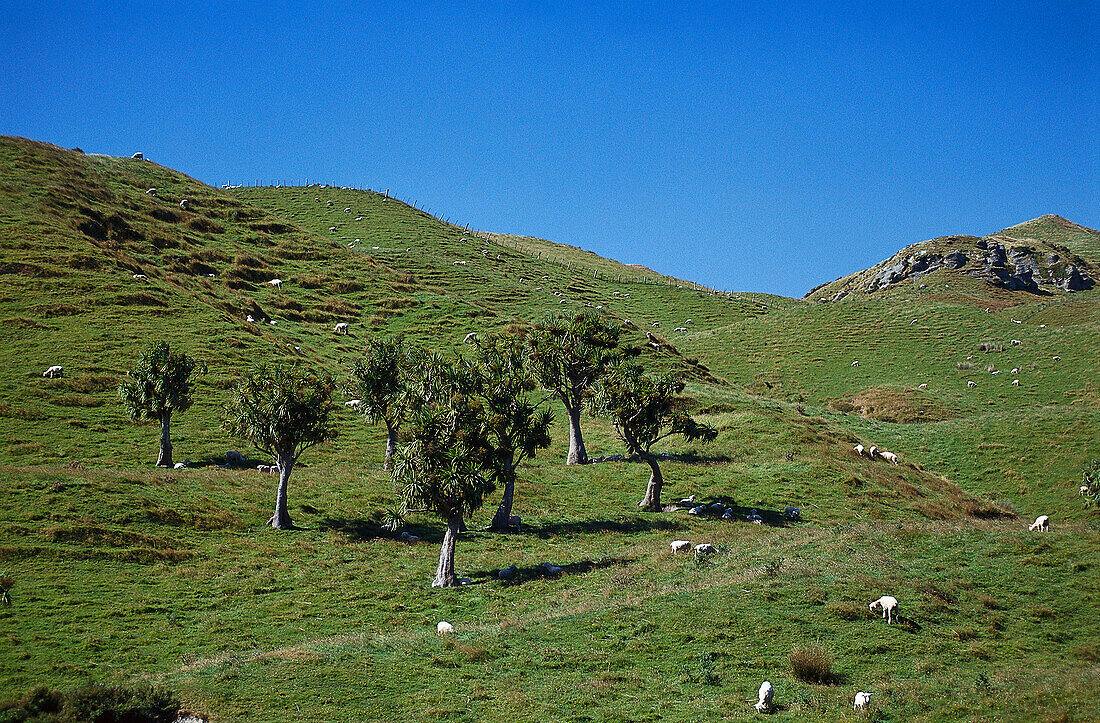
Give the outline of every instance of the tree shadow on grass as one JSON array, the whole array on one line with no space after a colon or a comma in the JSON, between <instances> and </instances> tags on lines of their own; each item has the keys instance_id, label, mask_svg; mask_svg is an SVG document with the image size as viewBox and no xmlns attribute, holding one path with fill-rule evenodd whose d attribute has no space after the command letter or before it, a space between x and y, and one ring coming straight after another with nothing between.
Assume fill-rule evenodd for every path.
<instances>
[{"instance_id":1,"label":"tree shadow on grass","mask_svg":"<svg viewBox=\"0 0 1100 723\"><path fill-rule=\"evenodd\" d=\"M549 523L542 525L533 525L526 528L541 539L556 537L608 532L623 533L633 533L657 531L682 531L686 526L683 520L673 518L655 519L636 517L628 519L609 520L603 519Z\"/></svg>"},{"instance_id":2,"label":"tree shadow on grass","mask_svg":"<svg viewBox=\"0 0 1100 723\"><path fill-rule=\"evenodd\" d=\"M336 531L345 535L350 542L366 542L378 539L386 539L401 540L399 534L384 527L382 523L382 517L381 513L375 513L367 519L359 518L342 518L326 516L317 521L317 529L322 532ZM422 534L420 539L424 539Z\"/></svg>"},{"instance_id":3,"label":"tree shadow on grass","mask_svg":"<svg viewBox=\"0 0 1100 723\"><path fill-rule=\"evenodd\" d=\"M635 561L631 558L603 558L597 561L585 560L557 565L546 564L534 566L516 566L515 571L509 576L503 579L498 576L499 571L495 569L489 570L480 570L469 573L474 584L482 584L499 579L502 586L509 586L520 585L537 580L546 579L555 579L559 577L585 574L594 570L615 567L622 567Z\"/></svg>"},{"instance_id":4,"label":"tree shadow on grass","mask_svg":"<svg viewBox=\"0 0 1100 723\"><path fill-rule=\"evenodd\" d=\"M732 523L751 524L750 515L756 514L761 518L759 524L775 527L784 527L801 521L801 518L797 519L788 518L782 511L762 508L748 507L737 504L731 496L720 495L703 499L698 499L691 503L676 502L665 506L665 512L674 512L685 511L698 507L707 508L698 515L692 515L697 519L712 519L718 521ZM730 511L732 519L723 519L722 515L726 510ZM714 504L721 505L721 509L709 509Z\"/></svg>"}]
</instances>

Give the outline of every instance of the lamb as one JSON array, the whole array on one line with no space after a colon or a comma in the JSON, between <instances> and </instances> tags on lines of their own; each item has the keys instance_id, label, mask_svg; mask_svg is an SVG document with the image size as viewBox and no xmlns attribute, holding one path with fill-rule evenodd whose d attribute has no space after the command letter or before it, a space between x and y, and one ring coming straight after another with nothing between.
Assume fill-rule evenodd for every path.
<instances>
[{"instance_id":1,"label":"lamb","mask_svg":"<svg viewBox=\"0 0 1100 723\"><path fill-rule=\"evenodd\" d=\"M190 203L188 199L182 199L179 204L179 207L183 210L188 210L190 205Z\"/></svg>"},{"instance_id":2,"label":"lamb","mask_svg":"<svg viewBox=\"0 0 1100 723\"><path fill-rule=\"evenodd\" d=\"M465 337L463 342L467 344L472 343L476 340L477 336L477 332L469 332Z\"/></svg>"},{"instance_id":3,"label":"lamb","mask_svg":"<svg viewBox=\"0 0 1100 723\"><path fill-rule=\"evenodd\" d=\"M863 456L865 452L865 448L862 444L857 444L852 450L859 456Z\"/></svg>"},{"instance_id":4,"label":"lamb","mask_svg":"<svg viewBox=\"0 0 1100 723\"><path fill-rule=\"evenodd\" d=\"M146 192L147 195L154 196L154 198L157 194L157 189L155 188L149 188Z\"/></svg>"},{"instance_id":5,"label":"lamb","mask_svg":"<svg viewBox=\"0 0 1100 723\"><path fill-rule=\"evenodd\" d=\"M919 385L918 384L918 389L921 390L927 390L928 387L927 383L923 383Z\"/></svg>"},{"instance_id":6,"label":"lamb","mask_svg":"<svg viewBox=\"0 0 1100 723\"><path fill-rule=\"evenodd\" d=\"M136 280L147 280L147 275L138 273L132 274L132 278Z\"/></svg>"},{"instance_id":7,"label":"lamb","mask_svg":"<svg viewBox=\"0 0 1100 723\"><path fill-rule=\"evenodd\" d=\"M1014 346L1018 346L1022 344L1021 340L1017 339L1012 339L1010 343Z\"/></svg>"},{"instance_id":8,"label":"lamb","mask_svg":"<svg viewBox=\"0 0 1100 723\"><path fill-rule=\"evenodd\" d=\"M1049 531L1049 515L1041 515L1036 518L1035 522L1029 525L1028 531L1040 531L1044 532Z\"/></svg>"},{"instance_id":9,"label":"lamb","mask_svg":"<svg viewBox=\"0 0 1100 723\"><path fill-rule=\"evenodd\" d=\"M330 233L335 233L337 230L337 226L330 226L329 229Z\"/></svg>"},{"instance_id":10,"label":"lamb","mask_svg":"<svg viewBox=\"0 0 1100 723\"><path fill-rule=\"evenodd\" d=\"M972 388L976 387L976 382L975 382L971 380L967 382L967 384L968 388Z\"/></svg>"},{"instance_id":11,"label":"lamb","mask_svg":"<svg viewBox=\"0 0 1100 723\"><path fill-rule=\"evenodd\" d=\"M453 261L453 266L463 266L468 265L468 262L464 260Z\"/></svg>"},{"instance_id":12,"label":"lamb","mask_svg":"<svg viewBox=\"0 0 1100 723\"><path fill-rule=\"evenodd\" d=\"M680 499L679 502L681 504L693 504L696 500L696 496L697 495L693 494L688 497Z\"/></svg>"},{"instance_id":13,"label":"lamb","mask_svg":"<svg viewBox=\"0 0 1100 723\"><path fill-rule=\"evenodd\" d=\"M651 326L654 328L659 328L660 324L659 322L652 322Z\"/></svg>"},{"instance_id":14,"label":"lamb","mask_svg":"<svg viewBox=\"0 0 1100 723\"><path fill-rule=\"evenodd\" d=\"M437 625L437 635L441 635L453 633L454 629L453 625L448 622L444 621L440 621Z\"/></svg>"},{"instance_id":15,"label":"lamb","mask_svg":"<svg viewBox=\"0 0 1100 723\"><path fill-rule=\"evenodd\" d=\"M880 456L887 461L892 463L895 465L899 464L897 455L894 453L888 451L880 452Z\"/></svg>"},{"instance_id":16,"label":"lamb","mask_svg":"<svg viewBox=\"0 0 1100 723\"><path fill-rule=\"evenodd\" d=\"M879 454L879 450L876 446L872 446L868 449L867 456L873 459Z\"/></svg>"},{"instance_id":17,"label":"lamb","mask_svg":"<svg viewBox=\"0 0 1100 723\"><path fill-rule=\"evenodd\" d=\"M347 335L349 332L349 326L347 322L342 322L336 324L334 328L334 333Z\"/></svg>"},{"instance_id":18,"label":"lamb","mask_svg":"<svg viewBox=\"0 0 1100 723\"><path fill-rule=\"evenodd\" d=\"M764 681L761 685L758 692L758 701L754 706L757 711L762 713L771 711L774 689L772 684L768 681Z\"/></svg>"},{"instance_id":19,"label":"lamb","mask_svg":"<svg viewBox=\"0 0 1100 723\"><path fill-rule=\"evenodd\" d=\"M251 315L247 315L246 320L247 323L255 323L255 318Z\"/></svg>"},{"instance_id":20,"label":"lamb","mask_svg":"<svg viewBox=\"0 0 1100 723\"><path fill-rule=\"evenodd\" d=\"M1019 373L1020 370L1019 367L1015 367L1017 368L1013 368L1010 373L1014 375L1020 374Z\"/></svg>"},{"instance_id":21,"label":"lamb","mask_svg":"<svg viewBox=\"0 0 1100 723\"><path fill-rule=\"evenodd\" d=\"M897 599L891 596L883 596L869 604L869 611L874 611L877 607L881 606L883 612L883 616L889 625L897 617L898 603Z\"/></svg>"},{"instance_id":22,"label":"lamb","mask_svg":"<svg viewBox=\"0 0 1100 723\"><path fill-rule=\"evenodd\" d=\"M353 399L348 401L344 402L344 406L348 408L359 408L361 405L361 399Z\"/></svg>"},{"instance_id":23,"label":"lamb","mask_svg":"<svg viewBox=\"0 0 1100 723\"><path fill-rule=\"evenodd\" d=\"M854 710L858 712L867 710L870 701L871 693L864 692L860 691L855 695L854 704Z\"/></svg>"},{"instance_id":24,"label":"lamb","mask_svg":"<svg viewBox=\"0 0 1100 723\"><path fill-rule=\"evenodd\" d=\"M63 378L63 367L59 365L53 365L48 368L43 374L43 378Z\"/></svg>"},{"instance_id":25,"label":"lamb","mask_svg":"<svg viewBox=\"0 0 1100 723\"><path fill-rule=\"evenodd\" d=\"M278 289L282 289L281 288L282 279L276 278L266 282L271 286Z\"/></svg>"},{"instance_id":26,"label":"lamb","mask_svg":"<svg viewBox=\"0 0 1100 723\"><path fill-rule=\"evenodd\" d=\"M673 554L675 554L681 551L685 551L691 547L690 541L686 540L675 540L670 543L671 550Z\"/></svg>"},{"instance_id":27,"label":"lamb","mask_svg":"<svg viewBox=\"0 0 1100 723\"><path fill-rule=\"evenodd\" d=\"M173 469L179 470L180 469L184 469L186 468L186 464L182 462L178 462L174 465Z\"/></svg>"},{"instance_id":28,"label":"lamb","mask_svg":"<svg viewBox=\"0 0 1100 723\"><path fill-rule=\"evenodd\" d=\"M850 366L853 367L858 367L859 365L859 361L857 360L855 361L853 361Z\"/></svg>"},{"instance_id":29,"label":"lamb","mask_svg":"<svg viewBox=\"0 0 1100 723\"><path fill-rule=\"evenodd\" d=\"M1019 379L1014 379L1012 382L1012 386L1018 387L1019 385Z\"/></svg>"}]
</instances>

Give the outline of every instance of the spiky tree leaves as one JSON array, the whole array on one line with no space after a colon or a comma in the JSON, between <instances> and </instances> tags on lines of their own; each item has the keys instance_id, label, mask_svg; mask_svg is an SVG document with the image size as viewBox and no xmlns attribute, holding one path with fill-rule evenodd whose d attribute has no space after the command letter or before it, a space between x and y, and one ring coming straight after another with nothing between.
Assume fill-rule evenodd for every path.
<instances>
[{"instance_id":1,"label":"spiky tree leaves","mask_svg":"<svg viewBox=\"0 0 1100 723\"><path fill-rule=\"evenodd\" d=\"M408 441L397 449L393 474L394 481L402 485L402 501L407 511L422 510L436 514L445 521L446 527L433 587L450 587L459 584L454 571L455 545L464 520L483 505L485 496L495 490L489 459L492 452L487 433L485 411L476 394L478 382L477 375L465 364L448 362L438 355L429 353L424 359L418 375L409 381L409 414L403 438Z\"/></svg>"},{"instance_id":2,"label":"spiky tree leaves","mask_svg":"<svg viewBox=\"0 0 1100 723\"><path fill-rule=\"evenodd\" d=\"M530 367L539 383L563 403L569 420L569 446L565 464L584 464L588 462L580 426L580 416L592 386L615 358L620 336L620 326L592 312L579 312L574 314L558 314L546 318L534 325L527 338Z\"/></svg>"},{"instance_id":3,"label":"spiky tree leaves","mask_svg":"<svg viewBox=\"0 0 1100 723\"><path fill-rule=\"evenodd\" d=\"M334 377L307 369L276 364L261 364L240 381L233 391L230 402L226 405L223 426L228 433L250 442L256 449L275 458L279 469L279 483L275 511L267 523L278 529L293 529L294 525L288 513L287 494L290 475L301 453L336 436L334 425L335 408L331 399L335 386Z\"/></svg>"},{"instance_id":4,"label":"spiky tree leaves","mask_svg":"<svg viewBox=\"0 0 1100 723\"><path fill-rule=\"evenodd\" d=\"M191 374L197 367L204 372L205 366L184 352L173 353L168 342L158 341L141 353L137 365L128 372L128 379L119 385L118 394L133 421L157 421L161 423L161 438L157 466L173 466L170 430L171 417L173 413L186 411L192 404Z\"/></svg>"},{"instance_id":5,"label":"spiky tree leaves","mask_svg":"<svg viewBox=\"0 0 1100 723\"><path fill-rule=\"evenodd\" d=\"M524 342L516 337L495 334L477 338L475 342L475 356L471 367L477 378L477 393L484 406L485 420L491 452L488 459L495 481L503 486L502 499L489 528L499 531L508 530L513 504L517 467L525 460L533 457L537 451L550 445L550 427L554 418L549 410L539 408L541 403L532 396L537 384L525 363Z\"/></svg>"},{"instance_id":6,"label":"spiky tree leaves","mask_svg":"<svg viewBox=\"0 0 1100 723\"><path fill-rule=\"evenodd\" d=\"M650 466L651 474L645 495L638 506L661 512L661 496L663 477L655 455L650 451L653 445L669 436L680 435L689 441L700 440L709 442L716 438L718 432L708 425L700 424L689 415L675 409L674 402L678 394L684 390L684 384L675 374L653 375L646 374L642 366L628 358L623 358L608 368L590 401L590 410L595 414L610 417L616 432L631 453L640 457Z\"/></svg>"},{"instance_id":7,"label":"spiky tree leaves","mask_svg":"<svg viewBox=\"0 0 1100 723\"><path fill-rule=\"evenodd\" d=\"M407 407L406 383L410 375L418 366L423 356L422 350L406 342L401 336L369 341L363 357L354 361L351 372L351 380L344 390L351 396L361 400L359 408L369 422L383 422L387 431L387 438L383 469L390 470L393 455Z\"/></svg>"}]
</instances>

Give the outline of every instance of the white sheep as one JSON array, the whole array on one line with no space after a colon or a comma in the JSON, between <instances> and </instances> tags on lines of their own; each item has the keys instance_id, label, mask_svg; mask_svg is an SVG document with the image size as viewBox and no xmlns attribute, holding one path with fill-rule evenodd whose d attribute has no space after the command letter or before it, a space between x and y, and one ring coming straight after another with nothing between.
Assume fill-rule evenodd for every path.
<instances>
[{"instance_id":1,"label":"white sheep","mask_svg":"<svg viewBox=\"0 0 1100 723\"><path fill-rule=\"evenodd\" d=\"M186 468L186 464L182 462L176 462L173 468L177 470Z\"/></svg>"},{"instance_id":2,"label":"white sheep","mask_svg":"<svg viewBox=\"0 0 1100 723\"><path fill-rule=\"evenodd\" d=\"M147 280L147 275L138 273L132 274L132 278L136 280Z\"/></svg>"},{"instance_id":3,"label":"white sheep","mask_svg":"<svg viewBox=\"0 0 1100 723\"><path fill-rule=\"evenodd\" d=\"M676 327L673 332L686 332L688 328L684 327Z\"/></svg>"},{"instance_id":4,"label":"white sheep","mask_svg":"<svg viewBox=\"0 0 1100 723\"><path fill-rule=\"evenodd\" d=\"M463 266L468 265L468 262L464 260L459 260L457 261L453 261L453 266Z\"/></svg>"},{"instance_id":5,"label":"white sheep","mask_svg":"<svg viewBox=\"0 0 1100 723\"><path fill-rule=\"evenodd\" d=\"M1017 346L1022 344L1021 340L1017 339L1012 339L1010 343L1012 344L1010 345Z\"/></svg>"},{"instance_id":6,"label":"white sheep","mask_svg":"<svg viewBox=\"0 0 1100 723\"><path fill-rule=\"evenodd\" d=\"M133 159L142 160L144 159L143 154L142 152L136 152L130 157Z\"/></svg>"},{"instance_id":7,"label":"white sheep","mask_svg":"<svg viewBox=\"0 0 1100 723\"><path fill-rule=\"evenodd\" d=\"M883 617L887 620L887 624L892 623L897 614L898 608L898 603L897 599L891 596L883 596L869 604L869 610L874 611L877 607L881 607L883 612Z\"/></svg>"},{"instance_id":8,"label":"white sheep","mask_svg":"<svg viewBox=\"0 0 1100 723\"><path fill-rule=\"evenodd\" d=\"M440 621L437 625L437 635L441 635L453 633L454 629L454 626L448 622L444 621Z\"/></svg>"},{"instance_id":9,"label":"white sheep","mask_svg":"<svg viewBox=\"0 0 1100 723\"><path fill-rule=\"evenodd\" d=\"M1089 490L1089 486L1087 485L1081 485L1079 489L1079 494L1083 496L1088 494Z\"/></svg>"},{"instance_id":10,"label":"white sheep","mask_svg":"<svg viewBox=\"0 0 1100 723\"><path fill-rule=\"evenodd\" d=\"M1049 531L1049 515L1041 515L1036 518L1035 522L1029 525L1028 531L1040 531L1044 532Z\"/></svg>"},{"instance_id":11,"label":"white sheep","mask_svg":"<svg viewBox=\"0 0 1100 723\"><path fill-rule=\"evenodd\" d=\"M764 681L761 685L758 692L758 701L754 707L759 712L768 712L771 710L774 691L772 684L768 681Z\"/></svg>"},{"instance_id":12,"label":"white sheep","mask_svg":"<svg viewBox=\"0 0 1100 723\"><path fill-rule=\"evenodd\" d=\"M268 281L267 283L273 287L279 289L281 289L282 280L278 278L275 278Z\"/></svg>"},{"instance_id":13,"label":"white sheep","mask_svg":"<svg viewBox=\"0 0 1100 723\"><path fill-rule=\"evenodd\" d=\"M255 323L255 318L251 315L247 315L246 320L247 323Z\"/></svg>"},{"instance_id":14,"label":"white sheep","mask_svg":"<svg viewBox=\"0 0 1100 723\"><path fill-rule=\"evenodd\" d=\"M696 500L696 496L697 495L693 494L688 497L680 499L679 502L681 504L693 504Z\"/></svg>"},{"instance_id":15,"label":"white sheep","mask_svg":"<svg viewBox=\"0 0 1100 723\"><path fill-rule=\"evenodd\" d=\"M882 451L884 452L880 452L880 456L887 461L892 463L895 465L899 465L897 454L887 451Z\"/></svg>"},{"instance_id":16,"label":"white sheep","mask_svg":"<svg viewBox=\"0 0 1100 723\"><path fill-rule=\"evenodd\" d=\"M147 195L153 196L157 196L157 189L155 188L149 188L146 192Z\"/></svg>"},{"instance_id":17,"label":"white sheep","mask_svg":"<svg viewBox=\"0 0 1100 723\"><path fill-rule=\"evenodd\" d=\"M463 342L467 344L472 343L476 340L477 336L477 332L469 332L465 337Z\"/></svg>"},{"instance_id":18,"label":"white sheep","mask_svg":"<svg viewBox=\"0 0 1100 723\"><path fill-rule=\"evenodd\" d=\"M190 203L191 202L187 199L182 199L179 204L179 206L182 210L186 210L189 209Z\"/></svg>"},{"instance_id":19,"label":"white sheep","mask_svg":"<svg viewBox=\"0 0 1100 723\"><path fill-rule=\"evenodd\" d=\"M870 700L872 694L860 691L855 695L854 704L854 710L858 712L867 710Z\"/></svg>"},{"instance_id":20,"label":"white sheep","mask_svg":"<svg viewBox=\"0 0 1100 723\"><path fill-rule=\"evenodd\" d=\"M976 387L976 382L975 382L971 380L967 382L967 384L968 388L972 388Z\"/></svg>"},{"instance_id":21,"label":"white sheep","mask_svg":"<svg viewBox=\"0 0 1100 723\"><path fill-rule=\"evenodd\" d=\"M863 456L865 452L865 448L862 444L857 444L852 450L859 456Z\"/></svg>"},{"instance_id":22,"label":"white sheep","mask_svg":"<svg viewBox=\"0 0 1100 723\"><path fill-rule=\"evenodd\" d=\"M690 541L686 540L675 540L670 543L671 550L673 554L689 549L691 545Z\"/></svg>"},{"instance_id":23,"label":"white sheep","mask_svg":"<svg viewBox=\"0 0 1100 723\"><path fill-rule=\"evenodd\" d=\"M858 367L859 365L859 361L857 360L855 361L853 361L850 366L853 367Z\"/></svg>"},{"instance_id":24,"label":"white sheep","mask_svg":"<svg viewBox=\"0 0 1100 723\"><path fill-rule=\"evenodd\" d=\"M927 383L923 383L919 385L918 384L918 389L921 390L927 390L928 387Z\"/></svg>"},{"instance_id":25,"label":"white sheep","mask_svg":"<svg viewBox=\"0 0 1100 723\"><path fill-rule=\"evenodd\" d=\"M1012 369L1010 373L1014 375L1018 375L1020 371L1019 367L1016 367Z\"/></svg>"},{"instance_id":26,"label":"white sheep","mask_svg":"<svg viewBox=\"0 0 1100 723\"><path fill-rule=\"evenodd\" d=\"M1020 382L1020 380L1018 379L1013 379L1012 384L1012 386L1018 387Z\"/></svg>"},{"instance_id":27,"label":"white sheep","mask_svg":"<svg viewBox=\"0 0 1100 723\"><path fill-rule=\"evenodd\" d=\"M879 454L879 449L875 446L871 446L867 452L867 456L873 459Z\"/></svg>"},{"instance_id":28,"label":"white sheep","mask_svg":"<svg viewBox=\"0 0 1100 723\"><path fill-rule=\"evenodd\" d=\"M1061 357L1059 356L1053 356L1052 359L1053 361L1057 362L1061 360Z\"/></svg>"},{"instance_id":29,"label":"white sheep","mask_svg":"<svg viewBox=\"0 0 1100 723\"><path fill-rule=\"evenodd\" d=\"M712 545L708 543L702 543L694 546L694 550L697 555L707 555L716 553L716 548Z\"/></svg>"},{"instance_id":30,"label":"white sheep","mask_svg":"<svg viewBox=\"0 0 1100 723\"><path fill-rule=\"evenodd\" d=\"M359 408L361 405L361 399L353 399L348 401L344 402L344 406L348 408Z\"/></svg>"},{"instance_id":31,"label":"white sheep","mask_svg":"<svg viewBox=\"0 0 1100 723\"><path fill-rule=\"evenodd\" d=\"M346 214L350 214L352 209L350 207L346 207L343 212Z\"/></svg>"},{"instance_id":32,"label":"white sheep","mask_svg":"<svg viewBox=\"0 0 1100 723\"><path fill-rule=\"evenodd\" d=\"M43 378L63 378L63 367L59 365L53 365L48 368L43 374Z\"/></svg>"},{"instance_id":33,"label":"white sheep","mask_svg":"<svg viewBox=\"0 0 1100 723\"><path fill-rule=\"evenodd\" d=\"M654 328L658 328L660 327L660 323L655 321L656 322L652 322L651 326Z\"/></svg>"},{"instance_id":34,"label":"white sheep","mask_svg":"<svg viewBox=\"0 0 1100 723\"><path fill-rule=\"evenodd\" d=\"M334 328L334 333L347 335L349 332L349 326L347 322L342 322L336 324Z\"/></svg>"}]
</instances>

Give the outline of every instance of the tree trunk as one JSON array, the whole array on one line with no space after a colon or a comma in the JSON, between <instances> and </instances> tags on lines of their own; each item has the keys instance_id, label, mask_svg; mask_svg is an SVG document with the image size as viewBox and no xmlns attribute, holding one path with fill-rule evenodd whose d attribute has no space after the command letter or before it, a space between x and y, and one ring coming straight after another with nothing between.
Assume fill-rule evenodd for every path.
<instances>
[{"instance_id":1,"label":"tree trunk","mask_svg":"<svg viewBox=\"0 0 1100 723\"><path fill-rule=\"evenodd\" d=\"M162 467L173 467L172 450L172 446L170 434L170 412L161 418L161 434L160 447L157 462L157 466Z\"/></svg>"},{"instance_id":2,"label":"tree trunk","mask_svg":"<svg viewBox=\"0 0 1100 723\"><path fill-rule=\"evenodd\" d=\"M392 458L395 451L398 433L396 428L387 423L387 437L383 468L384 471L391 471Z\"/></svg>"},{"instance_id":3,"label":"tree trunk","mask_svg":"<svg viewBox=\"0 0 1100 723\"><path fill-rule=\"evenodd\" d=\"M495 514L489 527L490 530L501 532L506 531L510 528L510 519L514 497L515 475L515 468L510 465L505 469L504 475L505 479L502 500Z\"/></svg>"},{"instance_id":4,"label":"tree trunk","mask_svg":"<svg viewBox=\"0 0 1100 723\"><path fill-rule=\"evenodd\" d=\"M441 547L439 561L436 575L432 583L432 587L448 587L457 586L458 582L454 570L454 563L455 547L462 521L461 513L454 513L448 517L446 529Z\"/></svg>"},{"instance_id":5,"label":"tree trunk","mask_svg":"<svg viewBox=\"0 0 1100 723\"><path fill-rule=\"evenodd\" d=\"M663 483L663 477L657 462L657 459L647 453L642 455L643 458L651 468L651 475L647 487L645 495L638 506L649 509L656 512L662 511L661 498Z\"/></svg>"},{"instance_id":6,"label":"tree trunk","mask_svg":"<svg viewBox=\"0 0 1100 723\"><path fill-rule=\"evenodd\" d=\"M276 529L285 530L295 529L288 511L288 482L294 463L289 455L280 455L276 456L279 469L279 482L275 512L267 523Z\"/></svg>"},{"instance_id":7,"label":"tree trunk","mask_svg":"<svg viewBox=\"0 0 1100 723\"><path fill-rule=\"evenodd\" d=\"M580 421L581 409L578 405L575 409L567 406L567 413L569 421L569 446L566 463L568 465L588 464L588 459L583 440L580 427Z\"/></svg>"}]
</instances>

